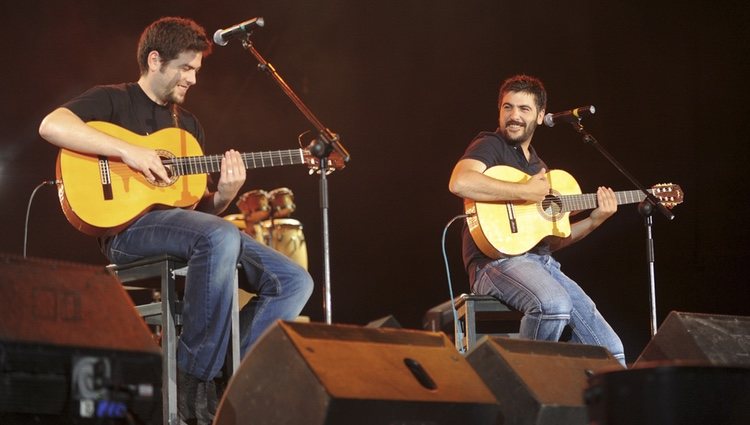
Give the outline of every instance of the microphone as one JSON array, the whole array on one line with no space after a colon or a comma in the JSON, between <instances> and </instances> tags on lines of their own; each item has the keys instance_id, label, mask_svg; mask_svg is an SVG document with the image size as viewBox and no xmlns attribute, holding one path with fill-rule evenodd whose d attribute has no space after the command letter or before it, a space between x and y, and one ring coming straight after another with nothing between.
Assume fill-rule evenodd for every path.
<instances>
[{"instance_id":1,"label":"microphone","mask_svg":"<svg viewBox=\"0 0 750 425\"><path fill-rule=\"evenodd\" d=\"M545 115L543 121L546 126L550 127L554 127L555 124L559 122L576 122L585 116L590 115L595 113L595 107L591 105L589 106L579 107L574 109L556 113L549 113Z\"/></svg>"},{"instance_id":2,"label":"microphone","mask_svg":"<svg viewBox=\"0 0 750 425\"><path fill-rule=\"evenodd\" d=\"M225 29L220 29L215 32L213 38L214 43L220 46L225 46L232 37L247 35L255 29L264 26L264 19L261 17L257 17Z\"/></svg>"}]
</instances>

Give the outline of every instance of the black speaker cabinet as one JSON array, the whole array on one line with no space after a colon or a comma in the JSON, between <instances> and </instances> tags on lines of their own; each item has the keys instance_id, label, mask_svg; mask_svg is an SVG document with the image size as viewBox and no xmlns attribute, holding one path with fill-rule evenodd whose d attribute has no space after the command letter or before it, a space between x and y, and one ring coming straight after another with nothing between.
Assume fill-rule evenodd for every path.
<instances>
[{"instance_id":1,"label":"black speaker cabinet","mask_svg":"<svg viewBox=\"0 0 750 425\"><path fill-rule=\"evenodd\" d=\"M702 363L720 366L737 366L750 367L750 317L711 314L689 313L672 311L659 328L656 334L642 352L636 363L670 360L675 361L687 361L691 363Z\"/></svg>"},{"instance_id":2,"label":"black speaker cabinet","mask_svg":"<svg viewBox=\"0 0 750 425\"><path fill-rule=\"evenodd\" d=\"M602 373L591 377L585 396L591 425L703 425L710 424L733 425L750 425L750 368L703 365L656 364L648 367L638 366L631 369Z\"/></svg>"},{"instance_id":3,"label":"black speaker cabinet","mask_svg":"<svg viewBox=\"0 0 750 425\"><path fill-rule=\"evenodd\" d=\"M13 424L124 423L128 415L137 423L154 424L161 422L161 351L143 321L137 316L132 303L119 282L99 267L37 259L26 259L0 254L0 424Z\"/></svg>"},{"instance_id":4,"label":"black speaker cabinet","mask_svg":"<svg viewBox=\"0 0 750 425\"><path fill-rule=\"evenodd\" d=\"M231 379L218 408L214 425L265 424L273 425L292 424L320 425L367 424L494 424L497 417L497 405L494 397L474 371L443 334L421 331L307 323L276 322L257 342L244 359L239 369Z\"/></svg>"},{"instance_id":5,"label":"black speaker cabinet","mask_svg":"<svg viewBox=\"0 0 750 425\"><path fill-rule=\"evenodd\" d=\"M485 337L478 343L477 347L468 353L467 359L497 398L502 417L501 423L507 425L584 425L588 423L583 394L589 377L598 371L623 369L618 361L603 347L568 343L524 340L499 337Z\"/></svg>"}]
</instances>

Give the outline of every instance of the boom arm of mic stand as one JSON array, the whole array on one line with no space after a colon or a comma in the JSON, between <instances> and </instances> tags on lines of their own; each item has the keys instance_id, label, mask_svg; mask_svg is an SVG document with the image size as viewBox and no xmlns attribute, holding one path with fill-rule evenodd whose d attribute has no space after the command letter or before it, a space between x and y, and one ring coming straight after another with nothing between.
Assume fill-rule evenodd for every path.
<instances>
[{"instance_id":1,"label":"boom arm of mic stand","mask_svg":"<svg viewBox=\"0 0 750 425\"><path fill-rule=\"evenodd\" d=\"M581 134L584 142L594 147L601 154L623 175L639 190L645 194L646 200L664 215L667 219L671 220L675 217L671 211L658 201L658 199L652 194L613 157L604 147L602 147L594 137L584 129L579 120L577 121L571 122L571 124L576 131Z\"/></svg>"},{"instance_id":2,"label":"boom arm of mic stand","mask_svg":"<svg viewBox=\"0 0 750 425\"><path fill-rule=\"evenodd\" d=\"M322 124L322 123L304 103L284 80L270 63L264 59L262 55L255 48L252 42L249 38L242 40L242 46L255 57L259 64L258 65L259 70L266 72L277 84L298 109L317 130L323 143L333 147L342 157L344 162L348 162L351 158L345 147L341 144L339 135L333 132ZM327 156L328 150L325 150Z\"/></svg>"}]
</instances>

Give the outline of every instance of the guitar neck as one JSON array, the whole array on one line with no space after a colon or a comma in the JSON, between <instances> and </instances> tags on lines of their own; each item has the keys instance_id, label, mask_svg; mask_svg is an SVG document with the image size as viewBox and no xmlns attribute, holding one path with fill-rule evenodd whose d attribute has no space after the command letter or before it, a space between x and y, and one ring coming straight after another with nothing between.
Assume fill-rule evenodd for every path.
<instances>
[{"instance_id":1,"label":"guitar neck","mask_svg":"<svg viewBox=\"0 0 750 425\"><path fill-rule=\"evenodd\" d=\"M562 203L562 211L565 212L593 209L597 207L597 195L593 193L589 194L563 195L559 197ZM621 191L615 192L616 200L618 205L642 202L646 197L644 193L638 190L630 190L628 191ZM648 188L648 192L653 194L653 190Z\"/></svg>"},{"instance_id":2,"label":"guitar neck","mask_svg":"<svg viewBox=\"0 0 750 425\"><path fill-rule=\"evenodd\" d=\"M243 153L241 154L244 165L246 169L250 169L270 167L286 165L301 164L305 162L303 149L291 149L289 150L270 151L251 153ZM164 165L170 167L174 175L206 174L220 172L221 162L224 155L208 155L204 156L178 157L163 160Z\"/></svg>"}]
</instances>

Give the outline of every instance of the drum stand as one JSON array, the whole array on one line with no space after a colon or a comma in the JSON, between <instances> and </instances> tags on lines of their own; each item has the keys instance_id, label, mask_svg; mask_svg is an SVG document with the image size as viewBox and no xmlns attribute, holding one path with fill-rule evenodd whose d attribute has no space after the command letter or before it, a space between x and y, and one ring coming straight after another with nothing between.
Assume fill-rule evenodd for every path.
<instances>
[{"instance_id":1,"label":"drum stand","mask_svg":"<svg viewBox=\"0 0 750 425\"><path fill-rule=\"evenodd\" d=\"M341 157L346 164L350 159L350 155L340 142L339 135L327 128L322 123L302 101L285 81L281 77L272 65L263 58L253 45L248 34L246 38L242 40L242 45L258 62L258 69L267 73L277 84L285 94L315 128L318 132L318 136L311 142L308 148L312 155L319 159L319 167L320 183L319 190L322 224L323 257L324 275L324 299L323 306L326 325L332 323L329 234L328 211L328 198L327 175L333 169L329 169L329 156L335 150Z\"/></svg>"},{"instance_id":2,"label":"drum stand","mask_svg":"<svg viewBox=\"0 0 750 425\"><path fill-rule=\"evenodd\" d=\"M639 190L645 194L645 198L641 203L639 207L639 212L644 216L647 233L647 262L648 260L650 290L649 299L650 323L651 337L655 335L657 327L655 289L654 262L654 255L652 231L652 220L651 213L654 208L662 213L669 220L674 219L674 214L666 207L651 193L634 178L606 149L602 147L594 137L584 129L579 118L571 122L574 129L582 136L583 142L592 146L603 156L624 176Z\"/></svg>"}]
</instances>

